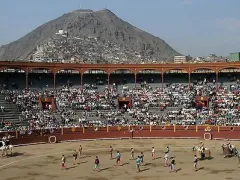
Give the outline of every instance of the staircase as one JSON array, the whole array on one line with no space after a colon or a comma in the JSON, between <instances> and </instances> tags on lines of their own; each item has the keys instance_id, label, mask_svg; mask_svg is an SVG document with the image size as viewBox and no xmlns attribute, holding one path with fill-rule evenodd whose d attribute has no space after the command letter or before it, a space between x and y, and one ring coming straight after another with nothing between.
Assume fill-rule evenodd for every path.
<instances>
[{"instance_id":1,"label":"staircase","mask_svg":"<svg viewBox=\"0 0 240 180\"><path fill-rule=\"evenodd\" d=\"M0 110L0 120L4 119L4 121L14 122L18 122L19 121L19 117L21 113L22 112L19 112L17 107L14 103L10 102L6 102L5 99L5 95L1 94L0 95L0 106L4 106L4 110L3 114Z\"/></svg>"}]
</instances>

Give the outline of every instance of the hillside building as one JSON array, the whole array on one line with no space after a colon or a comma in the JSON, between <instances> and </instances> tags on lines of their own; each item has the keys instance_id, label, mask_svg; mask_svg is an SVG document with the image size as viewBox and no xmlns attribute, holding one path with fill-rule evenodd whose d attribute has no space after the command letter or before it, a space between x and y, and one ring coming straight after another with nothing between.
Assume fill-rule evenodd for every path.
<instances>
[{"instance_id":1,"label":"hillside building","mask_svg":"<svg viewBox=\"0 0 240 180\"><path fill-rule=\"evenodd\" d=\"M43 47L39 46L37 46L37 50L32 56L33 58L31 59L35 62L47 62L49 59L45 52L44 53Z\"/></svg>"}]
</instances>

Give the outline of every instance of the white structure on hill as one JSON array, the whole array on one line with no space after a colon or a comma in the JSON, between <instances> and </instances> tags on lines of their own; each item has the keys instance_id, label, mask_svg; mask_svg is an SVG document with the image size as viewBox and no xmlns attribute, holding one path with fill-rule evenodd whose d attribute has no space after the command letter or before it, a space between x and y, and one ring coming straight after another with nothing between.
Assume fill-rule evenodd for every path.
<instances>
[{"instance_id":1,"label":"white structure on hill","mask_svg":"<svg viewBox=\"0 0 240 180\"><path fill-rule=\"evenodd\" d=\"M186 63L187 61L187 57L185 56L174 56L174 63L179 63L177 64L182 63Z\"/></svg>"},{"instance_id":2,"label":"white structure on hill","mask_svg":"<svg viewBox=\"0 0 240 180\"><path fill-rule=\"evenodd\" d=\"M64 37L67 37L68 36L68 32L67 31L63 31L61 28L61 31L60 29L58 33L55 34L60 35Z\"/></svg>"}]
</instances>

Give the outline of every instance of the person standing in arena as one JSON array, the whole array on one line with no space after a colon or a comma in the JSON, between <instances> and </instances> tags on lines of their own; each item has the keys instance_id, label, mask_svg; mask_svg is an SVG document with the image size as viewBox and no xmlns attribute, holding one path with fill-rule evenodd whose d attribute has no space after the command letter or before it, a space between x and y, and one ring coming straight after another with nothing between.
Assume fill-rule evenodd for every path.
<instances>
[{"instance_id":1,"label":"person standing in arena","mask_svg":"<svg viewBox=\"0 0 240 180\"><path fill-rule=\"evenodd\" d=\"M175 169L175 160L173 159L170 164L170 172L177 172Z\"/></svg>"},{"instance_id":2,"label":"person standing in arena","mask_svg":"<svg viewBox=\"0 0 240 180\"><path fill-rule=\"evenodd\" d=\"M65 168L66 158L63 154L61 160L61 168L64 169Z\"/></svg>"},{"instance_id":3,"label":"person standing in arena","mask_svg":"<svg viewBox=\"0 0 240 180\"><path fill-rule=\"evenodd\" d=\"M194 155L194 161L193 159L194 169L196 171L198 171L197 165L198 159L196 155Z\"/></svg>"},{"instance_id":4,"label":"person standing in arena","mask_svg":"<svg viewBox=\"0 0 240 180\"><path fill-rule=\"evenodd\" d=\"M140 155L141 160L141 164L144 165L143 162L144 164L144 155L142 151Z\"/></svg>"},{"instance_id":5,"label":"person standing in arena","mask_svg":"<svg viewBox=\"0 0 240 180\"><path fill-rule=\"evenodd\" d=\"M78 155L77 151L75 150L73 154L74 160L73 161L73 165L76 165L77 161Z\"/></svg>"},{"instance_id":6,"label":"person standing in arena","mask_svg":"<svg viewBox=\"0 0 240 180\"><path fill-rule=\"evenodd\" d=\"M80 158L84 157L82 155L82 146L80 144L78 150L79 158Z\"/></svg>"},{"instance_id":7,"label":"person standing in arena","mask_svg":"<svg viewBox=\"0 0 240 180\"><path fill-rule=\"evenodd\" d=\"M97 155L95 159L95 164L94 171L97 170L100 172L101 171L99 167L100 163L100 161Z\"/></svg>"},{"instance_id":8,"label":"person standing in arena","mask_svg":"<svg viewBox=\"0 0 240 180\"><path fill-rule=\"evenodd\" d=\"M141 159L139 155L136 160L136 166L137 172L140 172L140 169Z\"/></svg>"},{"instance_id":9,"label":"person standing in arena","mask_svg":"<svg viewBox=\"0 0 240 180\"><path fill-rule=\"evenodd\" d=\"M169 153L170 151L169 145L168 147L167 145L165 152L165 153Z\"/></svg>"},{"instance_id":10,"label":"person standing in arena","mask_svg":"<svg viewBox=\"0 0 240 180\"><path fill-rule=\"evenodd\" d=\"M155 160L155 149L156 148L152 147L152 160Z\"/></svg>"},{"instance_id":11,"label":"person standing in arena","mask_svg":"<svg viewBox=\"0 0 240 180\"><path fill-rule=\"evenodd\" d=\"M116 160L116 166L120 165L121 166L122 166L121 157L121 155L119 151L117 151Z\"/></svg>"},{"instance_id":12,"label":"person standing in arena","mask_svg":"<svg viewBox=\"0 0 240 180\"><path fill-rule=\"evenodd\" d=\"M113 159L113 149L111 145L109 151L110 155L110 159Z\"/></svg>"},{"instance_id":13,"label":"person standing in arena","mask_svg":"<svg viewBox=\"0 0 240 180\"><path fill-rule=\"evenodd\" d=\"M131 148L131 159L134 159L134 150L135 149Z\"/></svg>"},{"instance_id":14,"label":"person standing in arena","mask_svg":"<svg viewBox=\"0 0 240 180\"><path fill-rule=\"evenodd\" d=\"M164 163L165 165L163 166L167 167L168 165L169 158L169 154L166 152L165 151L164 159Z\"/></svg>"}]
</instances>

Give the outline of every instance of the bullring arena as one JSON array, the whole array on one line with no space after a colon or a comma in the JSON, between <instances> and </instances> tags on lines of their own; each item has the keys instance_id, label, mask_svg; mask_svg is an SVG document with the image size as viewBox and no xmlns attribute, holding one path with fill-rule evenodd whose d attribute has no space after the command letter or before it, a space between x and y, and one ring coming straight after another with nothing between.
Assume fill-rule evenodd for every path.
<instances>
[{"instance_id":1,"label":"bullring arena","mask_svg":"<svg viewBox=\"0 0 240 180\"><path fill-rule=\"evenodd\" d=\"M1 124L4 132L0 132L0 138L11 136L10 143L14 146L12 155L4 156L0 159L0 173L1 179L10 180L41 180L56 179L117 180L124 179L128 180L155 179L178 179L183 180L190 178L197 180L204 179L214 179L223 180L228 179L239 180L239 158L235 156L226 158L221 146L229 141L238 149L240 136L239 116L240 105L239 80L239 63L170 64L150 65L107 65L36 63L0 62L0 68L1 92L0 96L1 116L6 121ZM194 171L193 162L194 156L197 152L192 150L194 146L198 146L201 140L212 156L198 162L198 172ZM169 173L169 167L164 167L164 151L168 145L170 149L169 156L176 161L176 173ZM130 160L131 147L135 149L135 157L142 152L144 153L144 162L139 173L136 170L136 160ZM123 166L114 166L116 160L109 157L109 146L113 146L113 157L119 150L122 155ZM73 156L74 150L78 149L80 144L83 148L83 158L78 159L78 165L73 165ZM99 156L101 172L93 171L95 156ZM61 156L66 155L66 169L61 170ZM156 160L151 159L152 147L156 148ZM100 70L106 72L95 75L94 70ZM61 70L74 70L78 73L63 72ZM127 70L132 73L118 72L116 70ZM95 83L98 75L101 85ZM144 70L151 70L151 73L147 72L143 73ZM0 149L6 146L1 144ZM67 95L72 95L71 99ZM150 81L146 83L150 77Z\"/></svg>"},{"instance_id":2,"label":"bullring arena","mask_svg":"<svg viewBox=\"0 0 240 180\"><path fill-rule=\"evenodd\" d=\"M238 167L238 161L236 157L224 158L220 143L226 143L226 138L234 141L240 132L240 128L229 129L229 127L222 127L190 126L186 127L180 126L143 126L119 127L79 128L64 128L52 131L46 132L35 131L30 135L21 136L18 131L8 133L16 138L12 138L12 144L17 145L14 149L12 156L1 158L0 165L1 179L10 180L22 179L26 180L59 179L57 180L72 179L101 180L114 179L134 179L138 180L143 179L180 179L193 178L197 180L202 178L209 179L214 179L216 178L220 180L229 179L238 180L240 173ZM212 157L211 159L199 161L198 167L199 171L195 172L193 166L193 159L195 152L191 150L194 145L199 143L200 139L204 142L205 146L211 150ZM164 151L168 145L170 148L170 156L176 160L176 167L177 173L174 172L170 173L168 167L164 167ZM144 153L144 165L140 167L141 171L136 173L135 160L130 160L130 149L135 148L135 157L142 152ZM122 155L123 166L115 166L115 159L110 160L109 151L109 146L113 146L113 153L114 157L118 149ZM79 159L77 165L73 165L73 151L79 147L80 144L83 148L83 158ZM100 157L100 172L93 171L95 155ZM67 157L66 166L66 170L61 170L61 155L63 154ZM156 160L151 160L151 152L153 146L156 150ZM235 141L230 142L239 148L240 143Z\"/></svg>"}]
</instances>

